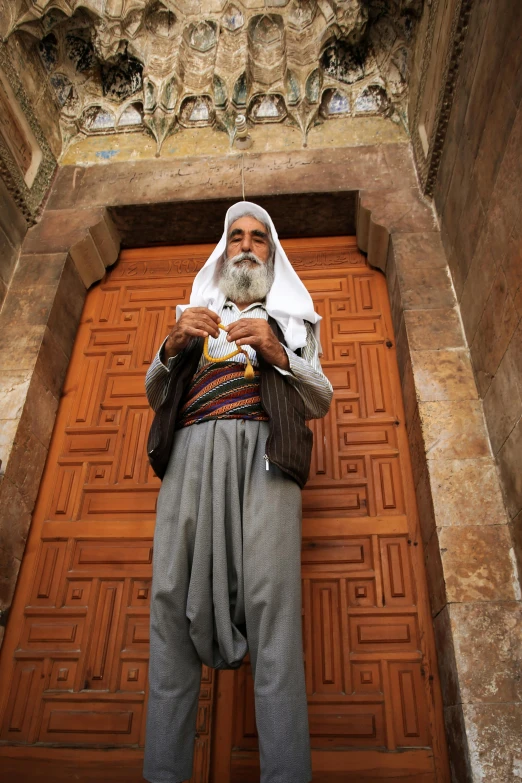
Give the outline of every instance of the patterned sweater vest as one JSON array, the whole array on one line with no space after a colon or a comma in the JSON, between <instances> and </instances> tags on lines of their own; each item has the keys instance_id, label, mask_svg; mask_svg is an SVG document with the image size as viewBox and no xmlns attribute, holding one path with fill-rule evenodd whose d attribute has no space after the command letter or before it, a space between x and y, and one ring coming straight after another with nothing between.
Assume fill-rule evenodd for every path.
<instances>
[{"instance_id":1,"label":"patterned sweater vest","mask_svg":"<svg viewBox=\"0 0 522 783\"><path fill-rule=\"evenodd\" d=\"M269 433L266 444L266 454L269 460L296 481L300 487L304 486L308 477L313 443L313 434L305 424L304 402L298 393L275 368L258 355L260 375L260 392L261 404L268 417ZM172 370L165 399L156 414L149 435L147 451L153 471L161 478L165 475L178 423L180 405L196 374L203 347L203 338L197 338L187 349L182 361ZM280 342L284 344L283 335L277 322L269 316L268 322Z\"/></svg>"}]
</instances>

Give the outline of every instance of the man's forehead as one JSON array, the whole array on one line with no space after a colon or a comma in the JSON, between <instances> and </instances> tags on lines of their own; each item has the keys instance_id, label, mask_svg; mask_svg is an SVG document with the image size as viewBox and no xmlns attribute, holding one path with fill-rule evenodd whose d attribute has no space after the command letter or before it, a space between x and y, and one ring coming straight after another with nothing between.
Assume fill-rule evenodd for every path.
<instances>
[{"instance_id":1,"label":"man's forehead","mask_svg":"<svg viewBox=\"0 0 522 783\"><path fill-rule=\"evenodd\" d=\"M229 236L233 231L258 230L267 233L267 227L261 221L254 217L249 215L245 215L235 219L229 226L228 232Z\"/></svg>"}]
</instances>

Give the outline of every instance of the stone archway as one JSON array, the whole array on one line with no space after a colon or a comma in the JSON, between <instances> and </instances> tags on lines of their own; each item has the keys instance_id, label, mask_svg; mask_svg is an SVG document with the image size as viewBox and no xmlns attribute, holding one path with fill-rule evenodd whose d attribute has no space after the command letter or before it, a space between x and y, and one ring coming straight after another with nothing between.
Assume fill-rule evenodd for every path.
<instances>
[{"instance_id":1,"label":"stone archway","mask_svg":"<svg viewBox=\"0 0 522 783\"><path fill-rule=\"evenodd\" d=\"M482 703L482 687L493 677L502 678L507 693L515 675L516 660L499 663L496 648L500 641L510 648L513 622L520 612L519 587L513 567L506 519L447 263L433 214L420 195L407 145L399 144L368 148L251 155L244 163L245 180L250 198L312 193L335 193L359 192L356 216L358 242L371 264L385 271L390 294L427 571L441 675L451 764L455 781L470 781L477 754L488 755L488 734L481 728L487 709ZM240 155L204 163L198 159L80 168L67 166L60 171L39 224L29 232L0 319L1 336L0 358L9 379L3 390L0 417L5 420L8 441L0 491L0 533L3 556L0 598L5 609L11 602L63 380L86 291L117 258L121 236L115 226L121 205L166 204L174 216L176 204L202 200L211 192L215 198L239 199ZM470 758L469 739L472 735L474 756ZM143 243L154 241L150 233Z\"/></svg>"}]
</instances>

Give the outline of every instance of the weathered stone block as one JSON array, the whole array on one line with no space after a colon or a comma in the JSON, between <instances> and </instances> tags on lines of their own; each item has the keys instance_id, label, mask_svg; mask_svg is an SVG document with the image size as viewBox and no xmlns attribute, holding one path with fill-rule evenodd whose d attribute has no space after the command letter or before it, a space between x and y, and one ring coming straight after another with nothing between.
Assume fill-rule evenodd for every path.
<instances>
[{"instance_id":1,"label":"weathered stone block","mask_svg":"<svg viewBox=\"0 0 522 783\"><path fill-rule=\"evenodd\" d=\"M1 206L0 213L0 227L8 238L10 243L14 247L20 247L27 230L27 224L2 178L0 178L0 202Z\"/></svg>"},{"instance_id":2,"label":"weathered stone block","mask_svg":"<svg viewBox=\"0 0 522 783\"><path fill-rule=\"evenodd\" d=\"M474 167L474 176L478 194L483 205L486 209L507 144L515 117L517 109L506 83L500 77L497 81L497 87L489 99L489 110Z\"/></svg>"},{"instance_id":3,"label":"weathered stone block","mask_svg":"<svg viewBox=\"0 0 522 783\"><path fill-rule=\"evenodd\" d=\"M385 271L388 254L388 236L397 233L404 233L408 234L433 232L436 228L433 213L419 197L416 189L381 190L360 190L357 211L357 237L359 246L366 252L370 263Z\"/></svg>"},{"instance_id":4,"label":"weathered stone block","mask_svg":"<svg viewBox=\"0 0 522 783\"><path fill-rule=\"evenodd\" d=\"M20 490L4 477L1 488L0 501L0 540L4 551L9 559L21 561L31 520L31 515ZM4 577L6 581L3 587L12 591L8 594L0 595L0 601L4 600L9 603L14 591L15 578L11 572L5 572Z\"/></svg>"},{"instance_id":5,"label":"weathered stone block","mask_svg":"<svg viewBox=\"0 0 522 783\"><path fill-rule=\"evenodd\" d=\"M83 177L87 169L82 166L69 165L60 167L52 183L46 204L46 209L53 211L63 209L71 209L75 207L80 185Z\"/></svg>"},{"instance_id":6,"label":"weathered stone block","mask_svg":"<svg viewBox=\"0 0 522 783\"><path fill-rule=\"evenodd\" d=\"M42 341L45 328L45 324L31 325L22 323L5 325L2 320L0 315L0 365L4 372L13 370L32 369Z\"/></svg>"},{"instance_id":7,"label":"weathered stone block","mask_svg":"<svg viewBox=\"0 0 522 783\"><path fill-rule=\"evenodd\" d=\"M499 525L475 526L467 527L459 526L438 528L438 543L440 547L446 592L448 602L485 602L497 600L513 601L517 599L519 590L517 576L514 572L514 563L510 537L507 525Z\"/></svg>"},{"instance_id":8,"label":"weathered stone block","mask_svg":"<svg viewBox=\"0 0 522 783\"><path fill-rule=\"evenodd\" d=\"M459 684L459 678L455 656L455 651L453 639L453 630L451 626L449 611L450 607L445 606L433 620L433 624L441 684L442 694L444 706L448 707L460 704L462 700Z\"/></svg>"},{"instance_id":9,"label":"weathered stone block","mask_svg":"<svg viewBox=\"0 0 522 783\"><path fill-rule=\"evenodd\" d=\"M5 372L0 379L0 419L19 419L22 413L30 381L30 373L25 370Z\"/></svg>"},{"instance_id":10,"label":"weathered stone block","mask_svg":"<svg viewBox=\"0 0 522 783\"><path fill-rule=\"evenodd\" d=\"M503 269L498 269L491 291L477 329L476 335L470 348L475 374L480 395L484 397L517 326L519 319L514 307Z\"/></svg>"},{"instance_id":11,"label":"weathered stone block","mask_svg":"<svg viewBox=\"0 0 522 783\"><path fill-rule=\"evenodd\" d=\"M516 352L515 345L515 338L513 338L505 354L484 398L484 411L494 453L497 453L513 428L522 415L522 366L517 367L515 356Z\"/></svg>"},{"instance_id":12,"label":"weathered stone block","mask_svg":"<svg viewBox=\"0 0 522 783\"><path fill-rule=\"evenodd\" d=\"M47 447L43 445L30 429L28 418L23 417L18 426L6 469L5 479L9 480L17 489L24 500L28 512L32 512L38 491L41 477L47 454Z\"/></svg>"},{"instance_id":13,"label":"weathered stone block","mask_svg":"<svg viewBox=\"0 0 522 783\"><path fill-rule=\"evenodd\" d=\"M465 348L465 342L457 310L455 307L448 309L416 310L404 310L404 317L405 328L410 350L415 351L438 351L445 348Z\"/></svg>"},{"instance_id":14,"label":"weathered stone block","mask_svg":"<svg viewBox=\"0 0 522 783\"><path fill-rule=\"evenodd\" d=\"M5 472L13 446L18 425L18 421L15 419L0 419L0 476L4 476Z\"/></svg>"},{"instance_id":15,"label":"weathered stone block","mask_svg":"<svg viewBox=\"0 0 522 783\"><path fill-rule=\"evenodd\" d=\"M419 309L417 310L451 308L455 306L455 296L451 284L451 280L447 268L432 268L426 269L421 267L403 268L398 267L398 274L403 310Z\"/></svg>"},{"instance_id":16,"label":"weathered stone block","mask_svg":"<svg viewBox=\"0 0 522 783\"><path fill-rule=\"evenodd\" d=\"M424 547L428 544L436 528L436 520L429 475L428 466L426 465L420 476L419 480L415 488L419 520L420 531Z\"/></svg>"},{"instance_id":17,"label":"weathered stone block","mask_svg":"<svg viewBox=\"0 0 522 783\"><path fill-rule=\"evenodd\" d=\"M487 783L515 783L519 780L522 767L522 702L511 704L464 704L463 709L470 747L470 758L474 781L487 781Z\"/></svg>"},{"instance_id":18,"label":"weathered stone block","mask_svg":"<svg viewBox=\"0 0 522 783\"><path fill-rule=\"evenodd\" d=\"M421 425L421 422L418 407L417 407L409 427L407 427L411 459L412 472L415 486L417 485L426 466L427 457Z\"/></svg>"},{"instance_id":19,"label":"weathered stone block","mask_svg":"<svg viewBox=\"0 0 522 783\"><path fill-rule=\"evenodd\" d=\"M417 407L417 396L412 368L410 360L408 358L401 380L401 385L403 396L404 412L407 429L413 421L413 420Z\"/></svg>"},{"instance_id":20,"label":"weathered stone block","mask_svg":"<svg viewBox=\"0 0 522 783\"><path fill-rule=\"evenodd\" d=\"M66 356L70 356L84 304L86 293L85 287L71 259L68 258L64 266L49 315L47 326L64 352Z\"/></svg>"},{"instance_id":21,"label":"weathered stone block","mask_svg":"<svg viewBox=\"0 0 522 783\"><path fill-rule=\"evenodd\" d=\"M396 187L405 188L416 188L418 185L412 150L409 144L400 144L383 144L382 148L393 183Z\"/></svg>"},{"instance_id":22,"label":"weathered stone block","mask_svg":"<svg viewBox=\"0 0 522 783\"><path fill-rule=\"evenodd\" d=\"M460 226L454 241L454 245L457 261L461 270L461 276L464 280L468 273L482 228L484 224L484 219L485 215L482 203L479 196L476 183L472 174L468 195L463 207L460 218Z\"/></svg>"},{"instance_id":23,"label":"weathered stone block","mask_svg":"<svg viewBox=\"0 0 522 783\"><path fill-rule=\"evenodd\" d=\"M6 288L10 281L12 273L18 257L19 247L12 245L4 231L0 227L0 279Z\"/></svg>"},{"instance_id":24,"label":"weathered stone block","mask_svg":"<svg viewBox=\"0 0 522 783\"><path fill-rule=\"evenodd\" d=\"M432 616L436 616L443 608L447 604L446 587L439 543L437 535L437 531L434 531L429 541L424 547L424 556Z\"/></svg>"},{"instance_id":25,"label":"weathered stone block","mask_svg":"<svg viewBox=\"0 0 522 783\"><path fill-rule=\"evenodd\" d=\"M104 209L63 209L54 211L48 210L44 211L40 222L30 229L24 241L23 250L24 254L48 254L68 252L72 246L84 238L89 227L99 222L103 217Z\"/></svg>"},{"instance_id":26,"label":"weathered stone block","mask_svg":"<svg viewBox=\"0 0 522 783\"><path fill-rule=\"evenodd\" d=\"M35 436L46 449L48 447L53 428L59 401L53 396L50 390L45 387L39 375L33 372L20 424Z\"/></svg>"},{"instance_id":27,"label":"weathered stone block","mask_svg":"<svg viewBox=\"0 0 522 783\"><path fill-rule=\"evenodd\" d=\"M477 525L501 525L506 523L506 514L500 490L495 464L490 457L479 459L429 459L428 464L431 493L438 527L447 527Z\"/></svg>"},{"instance_id":28,"label":"weathered stone block","mask_svg":"<svg viewBox=\"0 0 522 783\"><path fill-rule=\"evenodd\" d=\"M520 419L515 426L499 451L497 457L500 469L500 476L506 504L510 517L515 517L522 508L522 419Z\"/></svg>"},{"instance_id":29,"label":"weathered stone block","mask_svg":"<svg viewBox=\"0 0 522 783\"><path fill-rule=\"evenodd\" d=\"M10 332L16 329L24 330L29 327L41 327L46 325L54 297L55 286L43 286L34 288L13 289L9 291L0 314L0 322L3 332Z\"/></svg>"},{"instance_id":30,"label":"weathered stone block","mask_svg":"<svg viewBox=\"0 0 522 783\"><path fill-rule=\"evenodd\" d=\"M394 333L397 334L400 329L400 325L403 314L403 304L398 277L395 277L395 281L393 289L389 288L391 314Z\"/></svg>"},{"instance_id":31,"label":"weathered stone block","mask_svg":"<svg viewBox=\"0 0 522 783\"><path fill-rule=\"evenodd\" d=\"M32 254L30 255L22 254L13 277L10 288L11 292L44 287L56 287L62 273L67 257L67 253L61 253L57 254Z\"/></svg>"},{"instance_id":32,"label":"weathered stone block","mask_svg":"<svg viewBox=\"0 0 522 783\"><path fill-rule=\"evenodd\" d=\"M20 560L13 556L11 543L7 542L7 547L0 546L0 608L4 609L10 606L14 593L16 582L21 564ZM0 495L0 520L1 518L1 497ZM0 630L4 631L3 626Z\"/></svg>"},{"instance_id":33,"label":"weathered stone block","mask_svg":"<svg viewBox=\"0 0 522 783\"><path fill-rule=\"evenodd\" d=\"M474 783L470 763L468 745L468 740L462 707L462 704L444 708L444 720L449 754L451 777L452 783Z\"/></svg>"},{"instance_id":34,"label":"weathered stone block","mask_svg":"<svg viewBox=\"0 0 522 783\"><path fill-rule=\"evenodd\" d=\"M396 347L396 355L400 378L402 383L406 365L410 360L410 347L408 342L405 324L404 314L402 312L398 329L394 328Z\"/></svg>"},{"instance_id":35,"label":"weathered stone block","mask_svg":"<svg viewBox=\"0 0 522 783\"><path fill-rule=\"evenodd\" d=\"M469 346L473 341L480 321L490 294L491 288L497 272L497 266L494 258L486 231L482 231L471 266L463 287L460 302L462 319Z\"/></svg>"},{"instance_id":36,"label":"weathered stone block","mask_svg":"<svg viewBox=\"0 0 522 783\"><path fill-rule=\"evenodd\" d=\"M510 522L509 526L511 533L516 556L520 582L522 583L522 509Z\"/></svg>"},{"instance_id":37,"label":"weathered stone block","mask_svg":"<svg viewBox=\"0 0 522 783\"><path fill-rule=\"evenodd\" d=\"M422 432L428 460L440 458L451 459L471 459L490 455L489 443L485 429L481 402L471 400L469 401L449 401L423 402L419 403L419 413Z\"/></svg>"},{"instance_id":38,"label":"weathered stone block","mask_svg":"<svg viewBox=\"0 0 522 783\"><path fill-rule=\"evenodd\" d=\"M473 168L474 156L467 138L464 134L460 139L458 151L442 215L442 223L452 245L454 246L461 227L460 219L464 205L468 197L470 186L470 174Z\"/></svg>"},{"instance_id":39,"label":"weathered stone block","mask_svg":"<svg viewBox=\"0 0 522 783\"><path fill-rule=\"evenodd\" d=\"M439 350L435 351L412 351L411 355L413 374L417 398L424 401L477 399L478 397L468 352L464 350Z\"/></svg>"},{"instance_id":40,"label":"weathered stone block","mask_svg":"<svg viewBox=\"0 0 522 783\"><path fill-rule=\"evenodd\" d=\"M91 166L86 169L77 188L76 207L82 209L94 206L106 207L121 204L159 203L180 200L198 200L209 198L241 197L241 158L238 154L221 159L207 159L205 164L206 178L201 177L201 161L196 158L168 161L145 160L137 162L111 163L111 177L108 177L104 166ZM251 197L253 193L248 180L247 167L245 164L245 181L246 191ZM272 192L274 187L273 174L269 171L266 180L272 179L270 190L260 192ZM298 176L298 171L303 174L301 165L296 161L297 171L294 170L294 181ZM288 162L288 155L281 157ZM99 221L92 219L91 225ZM319 174L316 167L315 178ZM290 184L290 192L294 192ZM258 169L257 176L261 174Z\"/></svg>"},{"instance_id":41,"label":"weathered stone block","mask_svg":"<svg viewBox=\"0 0 522 783\"><path fill-rule=\"evenodd\" d=\"M518 315L522 317L522 224L520 221L515 223L507 246L506 253L501 263L505 274L509 290L512 295Z\"/></svg>"},{"instance_id":42,"label":"weathered stone block","mask_svg":"<svg viewBox=\"0 0 522 783\"><path fill-rule=\"evenodd\" d=\"M441 237L444 246L451 278L454 288L457 300L460 300L464 284L466 278L462 274L462 269L459 263L456 251L452 242L447 234L444 225L441 226Z\"/></svg>"},{"instance_id":43,"label":"weathered stone block","mask_svg":"<svg viewBox=\"0 0 522 783\"><path fill-rule=\"evenodd\" d=\"M512 17L513 4L508 0L499 0L495 13L490 13L485 21L485 26L483 42L478 59L475 75L471 86L469 102L464 123L464 131L473 151L473 158L477 154L489 111L504 53L505 42Z\"/></svg>"},{"instance_id":44,"label":"weathered stone block","mask_svg":"<svg viewBox=\"0 0 522 783\"><path fill-rule=\"evenodd\" d=\"M86 288L102 278L105 273L105 264L92 237L89 232L85 237L75 244L71 249L70 254L81 279Z\"/></svg>"},{"instance_id":45,"label":"weathered stone block","mask_svg":"<svg viewBox=\"0 0 522 783\"><path fill-rule=\"evenodd\" d=\"M522 605L518 602L483 602L471 604L451 604L449 610L462 702L493 703L522 701L522 682L520 675L522 664Z\"/></svg>"},{"instance_id":46,"label":"weathered stone block","mask_svg":"<svg viewBox=\"0 0 522 783\"><path fill-rule=\"evenodd\" d=\"M35 371L40 377L45 388L49 390L53 396L59 400L69 361L69 357L65 353L53 335L47 327L44 332L35 367Z\"/></svg>"}]
</instances>

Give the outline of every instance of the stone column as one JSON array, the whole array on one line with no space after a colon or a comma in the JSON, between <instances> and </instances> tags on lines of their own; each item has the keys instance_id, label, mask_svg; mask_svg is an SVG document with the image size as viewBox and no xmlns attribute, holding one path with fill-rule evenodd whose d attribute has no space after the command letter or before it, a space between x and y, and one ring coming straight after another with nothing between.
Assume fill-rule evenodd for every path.
<instances>
[{"instance_id":1,"label":"stone column","mask_svg":"<svg viewBox=\"0 0 522 783\"><path fill-rule=\"evenodd\" d=\"M522 603L514 554L499 482L448 264L438 231L397 231L397 218L411 212L395 202L395 196L364 192L360 197L359 220L360 243L368 248L370 262L385 269L389 288L422 537L441 680L452 779L457 783L480 781L506 783L519 777L522 714L520 674L522 663ZM390 240L387 255L383 255L386 229Z\"/></svg>"}]
</instances>

